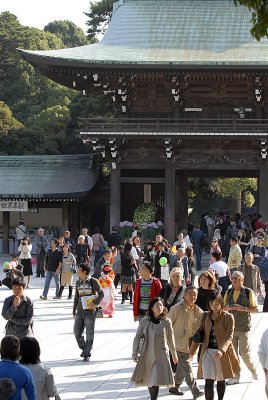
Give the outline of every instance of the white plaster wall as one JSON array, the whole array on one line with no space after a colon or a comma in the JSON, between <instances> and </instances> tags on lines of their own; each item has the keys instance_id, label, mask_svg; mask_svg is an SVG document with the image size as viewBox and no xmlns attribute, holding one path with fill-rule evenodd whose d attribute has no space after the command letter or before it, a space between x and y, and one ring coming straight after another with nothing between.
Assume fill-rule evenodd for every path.
<instances>
[{"instance_id":1,"label":"white plaster wall","mask_svg":"<svg viewBox=\"0 0 268 400\"><path fill-rule=\"evenodd\" d=\"M52 227L62 228L62 208L39 208L39 213L22 212L21 216L24 220L27 228ZM17 226L19 221L20 216L20 212L10 212L10 227L13 228ZM0 227L4 226L3 225L3 214L4 213L0 212Z\"/></svg>"}]
</instances>

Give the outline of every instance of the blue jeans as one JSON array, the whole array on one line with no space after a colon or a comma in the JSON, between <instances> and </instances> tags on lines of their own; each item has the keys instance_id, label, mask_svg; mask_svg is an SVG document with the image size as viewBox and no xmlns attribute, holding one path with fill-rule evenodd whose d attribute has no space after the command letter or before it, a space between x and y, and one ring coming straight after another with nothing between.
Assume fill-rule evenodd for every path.
<instances>
[{"instance_id":1,"label":"blue jeans","mask_svg":"<svg viewBox=\"0 0 268 400\"><path fill-rule=\"evenodd\" d=\"M200 244L195 244L194 247L194 251L196 259L196 268L199 272L202 269L201 264L202 250Z\"/></svg>"},{"instance_id":2,"label":"blue jeans","mask_svg":"<svg viewBox=\"0 0 268 400\"><path fill-rule=\"evenodd\" d=\"M56 288L56 292L55 296L58 296L59 292L59 274L50 271L46 271L45 278L45 284L43 292L43 296L46 298L49 290L51 279L54 278Z\"/></svg>"},{"instance_id":3,"label":"blue jeans","mask_svg":"<svg viewBox=\"0 0 268 400\"><path fill-rule=\"evenodd\" d=\"M78 345L80 349L82 349L84 358L85 357L90 357L94 339L95 318L95 312L90 312L86 310L84 310L84 311L77 314L75 318L74 329L74 334ZM85 328L86 330L86 342L83 335L83 334Z\"/></svg>"},{"instance_id":4,"label":"blue jeans","mask_svg":"<svg viewBox=\"0 0 268 400\"><path fill-rule=\"evenodd\" d=\"M101 249L97 251L94 251L94 266L95 268L96 264L101 257L102 257L103 253L103 249Z\"/></svg>"}]
</instances>

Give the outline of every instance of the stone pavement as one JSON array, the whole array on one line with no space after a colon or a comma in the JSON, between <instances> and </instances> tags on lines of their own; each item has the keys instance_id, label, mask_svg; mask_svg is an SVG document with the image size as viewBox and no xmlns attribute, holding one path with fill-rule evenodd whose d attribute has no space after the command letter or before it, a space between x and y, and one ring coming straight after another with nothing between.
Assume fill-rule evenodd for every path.
<instances>
[{"instance_id":1,"label":"stone pavement","mask_svg":"<svg viewBox=\"0 0 268 400\"><path fill-rule=\"evenodd\" d=\"M67 301L67 288L61 300L52 300L55 290L53 285L49 292L49 298L46 302L39 299L45 278L33 278L31 288L26 289L26 293L34 300L35 310L34 333L41 346L41 360L51 367L60 394L62 399L76 400L89 399L99 400L110 399L149 399L147 388L137 388L129 382L134 366L131 359L132 343L137 326L132 317L132 309L129 304L121 305L121 297L117 296L115 318L97 319L94 346L90 362L85 364L79 356L81 351L77 347L73 334L72 301ZM253 381L250 373L243 364L241 384L227 388L225 399L250 400L254 399L265 400L264 387L264 377L261 369L258 364L259 380ZM257 350L261 335L268 325L268 314L259 313L253 316L253 327L251 332L252 356L257 362ZM182 385L182 389L186 393L180 397L169 394L166 388L161 389L159 398L189 400L193 398L186 386ZM5 287L0 287L0 307L2 310L2 301L12 293ZM5 320L0 316L0 340L3 335ZM0 257L0 264L2 272L2 262L10 259ZM200 387L203 388L204 381L200 380ZM197 365L195 360L194 365L195 370ZM4 277L1 272L0 277Z\"/></svg>"}]
</instances>

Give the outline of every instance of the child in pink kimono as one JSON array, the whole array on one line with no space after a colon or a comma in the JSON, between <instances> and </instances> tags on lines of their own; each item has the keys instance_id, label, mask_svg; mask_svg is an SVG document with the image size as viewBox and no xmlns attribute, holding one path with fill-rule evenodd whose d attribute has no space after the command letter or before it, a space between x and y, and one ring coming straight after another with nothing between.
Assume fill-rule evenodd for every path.
<instances>
[{"instance_id":1,"label":"child in pink kimono","mask_svg":"<svg viewBox=\"0 0 268 400\"><path fill-rule=\"evenodd\" d=\"M100 286L102 287L104 294L104 296L100 303L101 309L102 307L103 316L108 315L108 317L113 317L113 316L115 309L115 288L113 282L113 281L109 276L110 271L111 273L111 267L108 265L104 265L102 274L100 278L99 279Z\"/></svg>"}]
</instances>

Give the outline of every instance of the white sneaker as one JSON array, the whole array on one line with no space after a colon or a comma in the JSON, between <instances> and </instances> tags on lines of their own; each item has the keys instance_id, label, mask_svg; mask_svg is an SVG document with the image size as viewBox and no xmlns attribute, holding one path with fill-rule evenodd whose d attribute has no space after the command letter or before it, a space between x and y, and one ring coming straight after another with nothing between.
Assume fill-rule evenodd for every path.
<instances>
[{"instance_id":1,"label":"white sneaker","mask_svg":"<svg viewBox=\"0 0 268 400\"><path fill-rule=\"evenodd\" d=\"M254 380L258 380L258 375L256 370L252 372L252 377Z\"/></svg>"},{"instance_id":2,"label":"white sneaker","mask_svg":"<svg viewBox=\"0 0 268 400\"><path fill-rule=\"evenodd\" d=\"M229 379L226 383L228 385L232 385L239 384L239 380L234 378Z\"/></svg>"}]
</instances>

